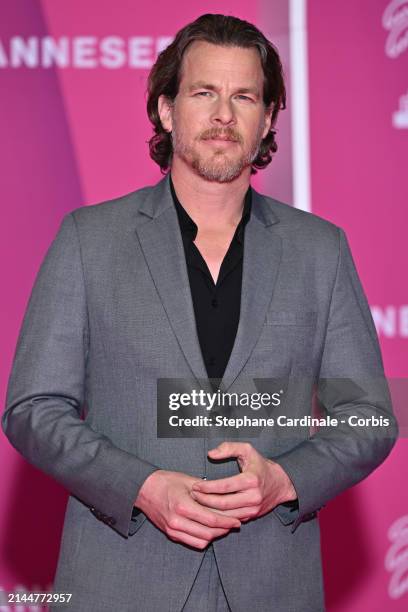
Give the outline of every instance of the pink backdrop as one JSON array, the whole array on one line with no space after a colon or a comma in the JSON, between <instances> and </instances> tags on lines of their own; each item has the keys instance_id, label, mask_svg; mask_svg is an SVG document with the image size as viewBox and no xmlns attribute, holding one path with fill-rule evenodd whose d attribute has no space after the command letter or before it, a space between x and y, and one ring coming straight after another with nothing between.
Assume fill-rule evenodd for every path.
<instances>
[{"instance_id":1,"label":"pink backdrop","mask_svg":"<svg viewBox=\"0 0 408 612\"><path fill-rule=\"evenodd\" d=\"M287 75L288 109L279 117L279 151L271 166L252 181L256 189L293 204L294 176L292 143L297 143L291 120L294 105L290 38L300 33L290 25L288 0L227 1L190 3L182 1L173 4L158 0L143 12L133 0L67 1L4 0L0 5L1 169L2 216L0 245L4 284L1 324L4 356L0 373L3 400L21 320L37 270L65 212L119 195L161 179L160 171L149 158L146 142L151 133L145 110L145 88L148 71L157 54L181 26L207 11L233 14L256 23L279 48ZM387 375L399 392L401 419L408 366L408 303L406 277L407 180L408 136L408 0L362 0L352 3L311 0L307 3L307 17L309 110L311 210L345 228L379 331ZM327 607L330 612L401 612L408 607L408 505L405 477L408 455L406 439L402 437L389 459L365 481L336 499L320 513ZM0 518L0 588L13 591L20 586L35 591L52 587L67 494L58 484L26 463L0 435L0 459L2 463ZM59 43L59 66L52 63L46 49L54 40ZM293 0L292 4L298 11L301 1Z\"/></svg>"}]
</instances>

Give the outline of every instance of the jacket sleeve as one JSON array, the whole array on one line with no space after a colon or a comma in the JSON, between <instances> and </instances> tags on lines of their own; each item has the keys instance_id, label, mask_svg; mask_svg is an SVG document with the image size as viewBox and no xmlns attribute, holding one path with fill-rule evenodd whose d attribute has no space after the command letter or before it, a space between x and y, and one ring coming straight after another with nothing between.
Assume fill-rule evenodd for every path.
<instances>
[{"instance_id":1,"label":"jacket sleeve","mask_svg":"<svg viewBox=\"0 0 408 612\"><path fill-rule=\"evenodd\" d=\"M15 449L30 463L51 476L88 507L93 514L124 537L132 535L137 529L141 520L133 510L138 491L146 478L159 468L114 445L109 438L91 428L81 417L81 408L84 401L89 335L87 308L80 247L74 214L69 213L63 219L57 235L49 248L41 265L30 296L17 343L7 390L5 411L2 417L2 429Z\"/></svg>"},{"instance_id":2,"label":"jacket sleeve","mask_svg":"<svg viewBox=\"0 0 408 612\"><path fill-rule=\"evenodd\" d=\"M284 524L292 524L292 533L301 522L315 517L317 512L330 500L345 490L363 479L382 463L390 452L398 437L398 424L394 416L377 335L370 309L359 279L344 231L339 227L339 252L336 276L333 288L317 387L317 397L326 415L338 419L338 426L322 428L316 433L290 450L272 459L281 465L291 479L298 494L297 503L281 504L273 510ZM356 419L375 419L384 425L367 424Z\"/></svg>"}]
</instances>

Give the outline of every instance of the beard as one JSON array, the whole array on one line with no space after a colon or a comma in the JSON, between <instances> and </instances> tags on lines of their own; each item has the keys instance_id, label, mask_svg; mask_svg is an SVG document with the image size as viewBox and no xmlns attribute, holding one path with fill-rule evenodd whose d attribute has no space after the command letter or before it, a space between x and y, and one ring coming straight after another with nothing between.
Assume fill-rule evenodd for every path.
<instances>
[{"instance_id":1,"label":"beard","mask_svg":"<svg viewBox=\"0 0 408 612\"><path fill-rule=\"evenodd\" d=\"M190 145L185 137L184 133L179 129L173 113L171 138L172 140L173 154L178 156L196 171L199 176L209 181L216 181L222 183L231 182L239 176L245 168L251 165L258 155L262 139L264 125L262 122L250 147L246 150L242 150L242 138L232 128L227 128L223 130L220 128L214 128L207 130L196 139L199 141L219 137L225 137L237 142L242 152L239 156L230 154L229 149L222 145L218 150L215 145L213 152L209 148L207 154L200 154L199 150Z\"/></svg>"}]
</instances>

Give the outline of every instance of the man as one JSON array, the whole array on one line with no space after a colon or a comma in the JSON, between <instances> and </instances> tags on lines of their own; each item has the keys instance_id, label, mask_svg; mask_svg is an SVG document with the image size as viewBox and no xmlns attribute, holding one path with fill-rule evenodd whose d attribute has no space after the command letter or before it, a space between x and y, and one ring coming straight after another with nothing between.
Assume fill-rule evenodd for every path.
<instances>
[{"instance_id":1,"label":"man","mask_svg":"<svg viewBox=\"0 0 408 612\"><path fill-rule=\"evenodd\" d=\"M73 593L67 608L76 612L129 611L320 611L324 606L317 511L336 495L364 478L387 457L398 432L386 387L377 335L343 230L332 224L255 192L250 185L250 174L268 164L276 147L273 128L280 108L286 107L281 64L275 49L255 27L234 17L204 15L181 30L171 45L160 55L150 75L148 111L156 132L150 143L150 154L167 174L156 186L144 188L114 201L77 209L66 215L40 269L23 322L10 377L3 428L11 443L32 463L61 482L70 491L54 588L56 593ZM290 379L280 417L301 418L311 414L313 382L318 381L318 396L326 412L340 423L311 434L307 426L287 435L285 428L265 428L256 436L158 437L156 404L159 379L202 380L208 377L223 382L223 390L242 391L249 379ZM349 417L385 419L382 428L351 424Z\"/></svg>"}]
</instances>

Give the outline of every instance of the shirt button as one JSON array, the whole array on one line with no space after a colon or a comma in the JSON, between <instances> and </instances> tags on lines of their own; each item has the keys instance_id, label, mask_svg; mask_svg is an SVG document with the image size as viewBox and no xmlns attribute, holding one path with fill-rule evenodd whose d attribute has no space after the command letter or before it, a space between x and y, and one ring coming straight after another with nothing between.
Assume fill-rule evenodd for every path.
<instances>
[{"instance_id":1,"label":"shirt button","mask_svg":"<svg viewBox=\"0 0 408 612\"><path fill-rule=\"evenodd\" d=\"M218 307L218 302L216 298L213 298L211 302L211 304L214 308Z\"/></svg>"}]
</instances>

